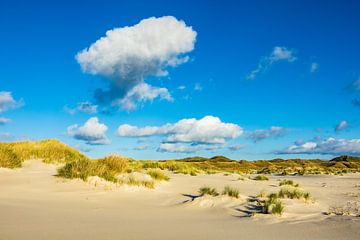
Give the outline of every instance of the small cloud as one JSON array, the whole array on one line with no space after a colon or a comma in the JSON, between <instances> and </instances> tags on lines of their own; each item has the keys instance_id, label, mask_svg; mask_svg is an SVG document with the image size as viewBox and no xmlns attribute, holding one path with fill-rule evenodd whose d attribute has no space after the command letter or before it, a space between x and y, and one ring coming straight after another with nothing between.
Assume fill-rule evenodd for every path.
<instances>
[{"instance_id":1,"label":"small cloud","mask_svg":"<svg viewBox=\"0 0 360 240\"><path fill-rule=\"evenodd\" d=\"M314 62L311 64L310 71L312 73L313 73L317 71L319 67L318 63Z\"/></svg>"},{"instance_id":2,"label":"small cloud","mask_svg":"<svg viewBox=\"0 0 360 240\"><path fill-rule=\"evenodd\" d=\"M11 119L0 117L0 125L4 125L12 121L11 120Z\"/></svg>"},{"instance_id":3,"label":"small cloud","mask_svg":"<svg viewBox=\"0 0 360 240\"><path fill-rule=\"evenodd\" d=\"M182 85L180 86L178 86L177 89L180 90L185 90L186 88L186 86Z\"/></svg>"},{"instance_id":4,"label":"small cloud","mask_svg":"<svg viewBox=\"0 0 360 240\"><path fill-rule=\"evenodd\" d=\"M277 126L273 126L269 129L259 129L254 131L249 134L249 138L251 138L254 142L258 142L268 138L279 137L283 135L286 131L286 129L282 127Z\"/></svg>"},{"instance_id":5,"label":"small cloud","mask_svg":"<svg viewBox=\"0 0 360 240\"><path fill-rule=\"evenodd\" d=\"M196 83L194 86L194 91L202 91L203 89L202 85L200 83Z\"/></svg>"},{"instance_id":6,"label":"small cloud","mask_svg":"<svg viewBox=\"0 0 360 240\"><path fill-rule=\"evenodd\" d=\"M282 47L276 46L270 55L262 58L259 63L257 68L250 73L247 77L248 80L252 80L255 79L258 74L268 69L275 63L279 61L283 61L292 62L296 60L296 58L294 55L294 51L289 49L285 47Z\"/></svg>"},{"instance_id":7,"label":"small cloud","mask_svg":"<svg viewBox=\"0 0 360 240\"><path fill-rule=\"evenodd\" d=\"M213 150L221 148L221 146L219 145L195 145L179 143L162 143L157 150L159 152L179 153L194 153L200 151L206 151Z\"/></svg>"},{"instance_id":8,"label":"small cloud","mask_svg":"<svg viewBox=\"0 0 360 240\"><path fill-rule=\"evenodd\" d=\"M75 148L84 153L87 153L92 151L93 149L93 148L85 146L80 145L76 145Z\"/></svg>"},{"instance_id":9,"label":"small cloud","mask_svg":"<svg viewBox=\"0 0 360 240\"><path fill-rule=\"evenodd\" d=\"M343 139L329 138L325 140L314 141L310 141L298 144L296 142L294 145L290 146L283 150L275 152L281 154L313 154L336 155L360 155L360 139Z\"/></svg>"},{"instance_id":10,"label":"small cloud","mask_svg":"<svg viewBox=\"0 0 360 240\"><path fill-rule=\"evenodd\" d=\"M13 139L14 136L10 133L4 132L2 133L0 133L0 140L4 141L8 141L12 139Z\"/></svg>"},{"instance_id":11,"label":"small cloud","mask_svg":"<svg viewBox=\"0 0 360 240\"><path fill-rule=\"evenodd\" d=\"M360 91L360 76L351 83L349 89L350 87L350 90L358 92L356 91Z\"/></svg>"},{"instance_id":12,"label":"small cloud","mask_svg":"<svg viewBox=\"0 0 360 240\"><path fill-rule=\"evenodd\" d=\"M149 149L149 145L140 145L142 146L137 146L133 148L133 150L140 151L146 150Z\"/></svg>"},{"instance_id":13,"label":"small cloud","mask_svg":"<svg viewBox=\"0 0 360 240\"><path fill-rule=\"evenodd\" d=\"M93 117L89 119L88 119L83 126L78 126L77 124L69 126L67 129L67 135L72 137L78 140L81 140L86 142L86 144L93 145L103 145L110 144L111 142L106 135L108 128L105 124L99 123L99 121L97 117Z\"/></svg>"},{"instance_id":14,"label":"small cloud","mask_svg":"<svg viewBox=\"0 0 360 240\"><path fill-rule=\"evenodd\" d=\"M153 102L154 98L159 98L163 100L166 100L172 103L173 99L167 88L162 88L154 87L146 83L142 83L137 85L126 94L126 96L113 102L112 105L115 106L119 107L124 110L134 110L140 102L140 104L148 101Z\"/></svg>"},{"instance_id":15,"label":"small cloud","mask_svg":"<svg viewBox=\"0 0 360 240\"><path fill-rule=\"evenodd\" d=\"M74 114L78 112L80 112L90 114L94 114L98 112L98 105L95 105L93 104L89 101L84 101L86 102L82 102L78 103L76 107L74 108L70 108L67 106L64 107L64 111L68 113L73 115Z\"/></svg>"},{"instance_id":16,"label":"small cloud","mask_svg":"<svg viewBox=\"0 0 360 240\"><path fill-rule=\"evenodd\" d=\"M237 151L243 148L244 146L239 144L235 144L235 145L230 146L227 148L231 151Z\"/></svg>"},{"instance_id":17,"label":"small cloud","mask_svg":"<svg viewBox=\"0 0 360 240\"><path fill-rule=\"evenodd\" d=\"M334 130L337 132L341 131L348 127L348 125L347 121L346 121L342 120L344 121L339 122L335 128Z\"/></svg>"},{"instance_id":18,"label":"small cloud","mask_svg":"<svg viewBox=\"0 0 360 240\"><path fill-rule=\"evenodd\" d=\"M18 100L15 100L13 97L11 92L4 91L0 91L0 113L5 112L9 110L19 108L23 106L24 105L24 101L22 99Z\"/></svg>"}]
</instances>

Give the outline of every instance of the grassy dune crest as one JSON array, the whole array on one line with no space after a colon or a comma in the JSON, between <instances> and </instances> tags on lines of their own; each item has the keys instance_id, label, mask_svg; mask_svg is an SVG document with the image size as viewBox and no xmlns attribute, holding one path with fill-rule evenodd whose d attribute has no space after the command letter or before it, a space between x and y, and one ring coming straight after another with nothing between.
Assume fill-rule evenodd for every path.
<instances>
[{"instance_id":1,"label":"grassy dune crest","mask_svg":"<svg viewBox=\"0 0 360 240\"><path fill-rule=\"evenodd\" d=\"M0 142L0 167L12 168L16 168L21 167L23 161L31 159L39 159L47 163L62 163L71 162L77 160L84 160L88 159L88 158L76 150L64 144L59 141L50 139L51 140L47 140L32 142L33 141L16 142L8 143Z\"/></svg>"}]
</instances>

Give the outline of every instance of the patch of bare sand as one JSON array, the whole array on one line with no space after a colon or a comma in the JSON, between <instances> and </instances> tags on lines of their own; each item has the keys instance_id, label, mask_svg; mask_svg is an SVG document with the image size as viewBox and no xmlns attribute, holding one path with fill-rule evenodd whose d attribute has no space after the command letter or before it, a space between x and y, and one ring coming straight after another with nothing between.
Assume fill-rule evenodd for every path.
<instances>
[{"instance_id":1,"label":"patch of bare sand","mask_svg":"<svg viewBox=\"0 0 360 240\"><path fill-rule=\"evenodd\" d=\"M95 179L99 184L88 183L78 180L66 180L55 177L57 166L44 164L38 161L26 161L23 168L14 170L0 169L0 239L198 239L357 239L360 233L360 218L345 216L328 216L324 214L333 205L360 200L356 194L360 192L359 183L360 175L332 176L271 176L269 181L239 180L237 175L224 176L223 174L191 176L170 174L171 182L161 183L154 189L121 186L107 188L102 185L102 180ZM280 217L259 214L249 217L256 206L252 199L263 190L268 193L279 191L278 179L292 179L300 184L302 189L311 193L315 201L314 203L305 203L300 200L285 200L285 214ZM198 197L198 189L205 185L217 188L220 193L226 184L238 189L241 195L239 200L223 196L213 197Z\"/></svg>"}]
</instances>

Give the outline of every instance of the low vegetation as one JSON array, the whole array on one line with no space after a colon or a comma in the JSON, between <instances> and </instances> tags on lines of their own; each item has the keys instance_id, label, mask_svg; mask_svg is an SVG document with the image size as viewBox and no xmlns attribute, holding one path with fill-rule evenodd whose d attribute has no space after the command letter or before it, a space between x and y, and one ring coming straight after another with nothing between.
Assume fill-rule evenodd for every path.
<instances>
[{"instance_id":1,"label":"low vegetation","mask_svg":"<svg viewBox=\"0 0 360 240\"><path fill-rule=\"evenodd\" d=\"M272 193L274 194L269 194L266 200L263 201L262 206L262 213L267 214L271 214L282 215L285 207L281 200L279 198L278 194L276 194Z\"/></svg>"},{"instance_id":2,"label":"low vegetation","mask_svg":"<svg viewBox=\"0 0 360 240\"><path fill-rule=\"evenodd\" d=\"M278 192L278 196L281 198L298 199L302 199L306 201L308 201L312 198L311 197L310 193L301 191L296 188L283 188Z\"/></svg>"},{"instance_id":3,"label":"low vegetation","mask_svg":"<svg viewBox=\"0 0 360 240\"><path fill-rule=\"evenodd\" d=\"M218 196L219 194L216 189L211 187L205 186L203 187L201 187L198 192L200 192L198 193L202 196L207 195L214 196Z\"/></svg>"},{"instance_id":4,"label":"low vegetation","mask_svg":"<svg viewBox=\"0 0 360 240\"><path fill-rule=\"evenodd\" d=\"M263 175L258 175L254 177L253 180L260 181L268 181L269 179L267 176Z\"/></svg>"},{"instance_id":5,"label":"low vegetation","mask_svg":"<svg viewBox=\"0 0 360 240\"><path fill-rule=\"evenodd\" d=\"M110 156L100 159L92 160L87 157L76 150L56 140L49 139L35 142L29 141L5 143L0 142L0 167L11 168L19 168L25 160L38 159L46 163L53 163L61 165L58 172L59 176L67 178L79 178L85 180L90 176L97 176L109 181L117 182L119 174L134 172L142 172L146 171L154 180L165 180L169 178L160 170L167 170L177 174L185 174L193 176L200 174L212 174L221 172L227 174L260 174L252 179L262 181L269 179L264 174L302 175L307 174L334 174L341 175L345 173L360 172L360 158L356 157L343 156L335 158L329 161L325 161L316 159L312 160L294 159L283 160L282 159L250 161L242 160L232 160L222 156L216 156L211 158L195 157L173 160L168 160L154 161L148 160L136 161L129 158L117 156ZM298 184L287 180L280 184L294 186ZM304 193L302 198L311 198L308 194ZM290 194L283 192L284 196ZM246 178L240 177L240 181Z\"/></svg>"},{"instance_id":6,"label":"low vegetation","mask_svg":"<svg viewBox=\"0 0 360 240\"><path fill-rule=\"evenodd\" d=\"M169 181L170 179L169 177L160 170L156 169L151 169L147 171L147 174L150 175L152 179L160 181Z\"/></svg>"},{"instance_id":7,"label":"low vegetation","mask_svg":"<svg viewBox=\"0 0 360 240\"><path fill-rule=\"evenodd\" d=\"M14 142L8 143L0 142L0 167L13 168L18 168L22 166L22 162L26 160L39 159L47 163L65 163L74 161L79 160L84 160L88 159L88 158L76 150L64 144L59 141L50 139L36 142L27 141L21 142Z\"/></svg>"},{"instance_id":8,"label":"low vegetation","mask_svg":"<svg viewBox=\"0 0 360 240\"><path fill-rule=\"evenodd\" d=\"M225 186L225 187L222 193L224 195L226 195L230 197L239 198L240 191L237 189L229 186Z\"/></svg>"},{"instance_id":9,"label":"low vegetation","mask_svg":"<svg viewBox=\"0 0 360 240\"><path fill-rule=\"evenodd\" d=\"M292 180L287 180L285 179L279 182L279 186L287 185L295 187L300 187L298 186L300 185Z\"/></svg>"}]
</instances>

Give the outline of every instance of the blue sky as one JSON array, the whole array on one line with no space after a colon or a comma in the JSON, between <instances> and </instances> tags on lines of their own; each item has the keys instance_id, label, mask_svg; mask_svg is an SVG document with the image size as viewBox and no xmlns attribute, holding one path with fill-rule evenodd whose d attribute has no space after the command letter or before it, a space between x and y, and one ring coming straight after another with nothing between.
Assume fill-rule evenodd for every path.
<instances>
[{"instance_id":1,"label":"blue sky","mask_svg":"<svg viewBox=\"0 0 360 240\"><path fill-rule=\"evenodd\" d=\"M111 153L117 153L140 159L163 159L197 155L205 156L224 155L236 159L270 159L276 157L330 158L342 154L360 155L360 103L355 100L360 99L360 22L358 1L262 1L224 1L79 1L75 3L71 1L1 1L0 6L1 43L0 48L0 136L2 141L55 138L82 150L89 156L98 157ZM96 89L102 89L101 98L93 96ZM89 49L97 40L103 37L97 48ZM113 38L105 33L113 29Z\"/></svg>"}]
</instances>

